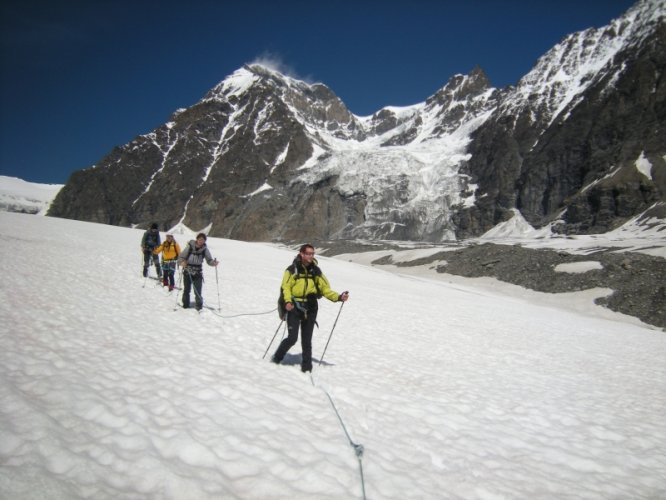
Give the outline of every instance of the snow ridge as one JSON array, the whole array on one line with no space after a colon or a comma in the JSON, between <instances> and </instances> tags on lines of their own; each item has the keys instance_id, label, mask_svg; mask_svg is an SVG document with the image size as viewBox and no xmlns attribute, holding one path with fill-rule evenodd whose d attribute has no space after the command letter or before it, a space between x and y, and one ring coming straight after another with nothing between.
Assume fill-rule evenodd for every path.
<instances>
[{"instance_id":1,"label":"snow ridge","mask_svg":"<svg viewBox=\"0 0 666 500\"><path fill-rule=\"evenodd\" d=\"M626 14L614 20L608 25L598 29L592 28L569 35L538 60L534 68L521 79L511 96L502 105L500 110L502 114L518 114L525 109L537 109L539 114L532 114L532 122L547 126L551 124L559 117L565 119L564 111L573 107L588 88L607 75L614 67L612 63L615 56L621 51L638 44L653 30L656 23L663 22L666 11L666 0L643 0L627 11Z\"/></svg>"}]
</instances>

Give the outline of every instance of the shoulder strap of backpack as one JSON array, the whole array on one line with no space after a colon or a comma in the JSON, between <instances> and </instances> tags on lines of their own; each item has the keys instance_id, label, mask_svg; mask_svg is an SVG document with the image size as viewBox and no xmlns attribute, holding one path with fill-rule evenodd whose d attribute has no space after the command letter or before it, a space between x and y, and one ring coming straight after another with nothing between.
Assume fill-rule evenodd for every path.
<instances>
[{"instance_id":1,"label":"shoulder strap of backpack","mask_svg":"<svg viewBox=\"0 0 666 500\"><path fill-rule=\"evenodd\" d=\"M322 275L321 269L315 264L313 266L313 280L318 297L322 297L322 294L319 287L317 278Z\"/></svg>"},{"instance_id":2,"label":"shoulder strap of backpack","mask_svg":"<svg viewBox=\"0 0 666 500\"><path fill-rule=\"evenodd\" d=\"M184 258L184 260L188 261L186 260L188 259L190 255L192 250L192 245L190 240L187 244L187 253Z\"/></svg>"},{"instance_id":3,"label":"shoulder strap of backpack","mask_svg":"<svg viewBox=\"0 0 666 500\"><path fill-rule=\"evenodd\" d=\"M322 275L320 268L314 263L311 274L312 278L318 297L322 296L317 280L317 277ZM298 270L296 264L292 264L285 269L290 272L295 278L293 279L298 279L299 275ZM308 280L307 279L307 273L304 279Z\"/></svg>"}]
</instances>

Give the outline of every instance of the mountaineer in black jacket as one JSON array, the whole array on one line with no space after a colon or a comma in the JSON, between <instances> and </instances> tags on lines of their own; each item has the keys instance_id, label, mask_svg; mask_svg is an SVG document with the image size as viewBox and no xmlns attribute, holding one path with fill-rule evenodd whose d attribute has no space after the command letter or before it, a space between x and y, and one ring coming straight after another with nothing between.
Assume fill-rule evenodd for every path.
<instances>
[{"instance_id":1,"label":"mountaineer in black jacket","mask_svg":"<svg viewBox=\"0 0 666 500\"><path fill-rule=\"evenodd\" d=\"M141 248L144 255L143 273L143 277L147 276L151 258L152 258L158 277L162 278L162 272L158 256L153 254L154 249L161 245L161 240L157 223L152 223L149 229L145 231L141 241Z\"/></svg>"}]
</instances>

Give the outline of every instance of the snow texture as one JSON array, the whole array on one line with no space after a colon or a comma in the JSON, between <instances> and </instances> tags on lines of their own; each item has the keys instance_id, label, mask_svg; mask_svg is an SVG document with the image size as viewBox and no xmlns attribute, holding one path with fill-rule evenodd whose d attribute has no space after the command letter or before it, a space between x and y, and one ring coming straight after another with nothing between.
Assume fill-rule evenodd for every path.
<instances>
[{"instance_id":1,"label":"snow texture","mask_svg":"<svg viewBox=\"0 0 666 500\"><path fill-rule=\"evenodd\" d=\"M18 178L5 176L0 176L0 210L44 215L52 201L63 186L58 184L44 184L28 182Z\"/></svg>"},{"instance_id":2,"label":"snow texture","mask_svg":"<svg viewBox=\"0 0 666 500\"><path fill-rule=\"evenodd\" d=\"M666 364L666 336L662 332L593 305L589 293L575 294L577 310L562 307L554 297L522 290L522 295L508 293L509 288L477 287L474 282L422 270L420 275L407 275L322 256L319 263L336 291L351 290L351 299L343 307L322 299L313 345L315 364L312 379L299 371L300 345L294 346L281 367L261 359L279 325L274 302L280 278L295 251L268 245L209 238L209 248L222 263L218 271L205 267L204 313L176 308L177 298L141 275L140 230L13 213L0 213L0 268L5 279L0 298L0 497L15 499L38 498L63 499L362 498L361 463L367 499L440 498L666 498ZM339 312L338 321L321 366L321 354ZM358 458L344 431L353 442L364 445L364 454ZM182 246L191 235L180 232L176 236Z\"/></svg>"}]
</instances>

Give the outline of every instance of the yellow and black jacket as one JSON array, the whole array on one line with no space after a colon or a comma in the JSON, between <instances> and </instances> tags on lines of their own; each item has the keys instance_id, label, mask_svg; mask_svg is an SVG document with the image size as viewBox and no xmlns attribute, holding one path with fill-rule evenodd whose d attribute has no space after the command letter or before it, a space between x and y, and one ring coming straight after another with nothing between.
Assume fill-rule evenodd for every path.
<instances>
[{"instance_id":1,"label":"yellow and black jacket","mask_svg":"<svg viewBox=\"0 0 666 500\"><path fill-rule=\"evenodd\" d=\"M177 242L170 243L166 241L154 249L153 253L157 255L161 252L163 253L163 261L171 261L177 259L178 255L180 254L181 250Z\"/></svg>"},{"instance_id":2,"label":"yellow and black jacket","mask_svg":"<svg viewBox=\"0 0 666 500\"><path fill-rule=\"evenodd\" d=\"M310 266L305 267L298 256L294 261L292 265L287 268L284 273L281 286L284 302L306 302L310 296L318 298L322 296L333 302L340 301L340 295L330 288L330 284L319 268L315 259Z\"/></svg>"}]
</instances>

